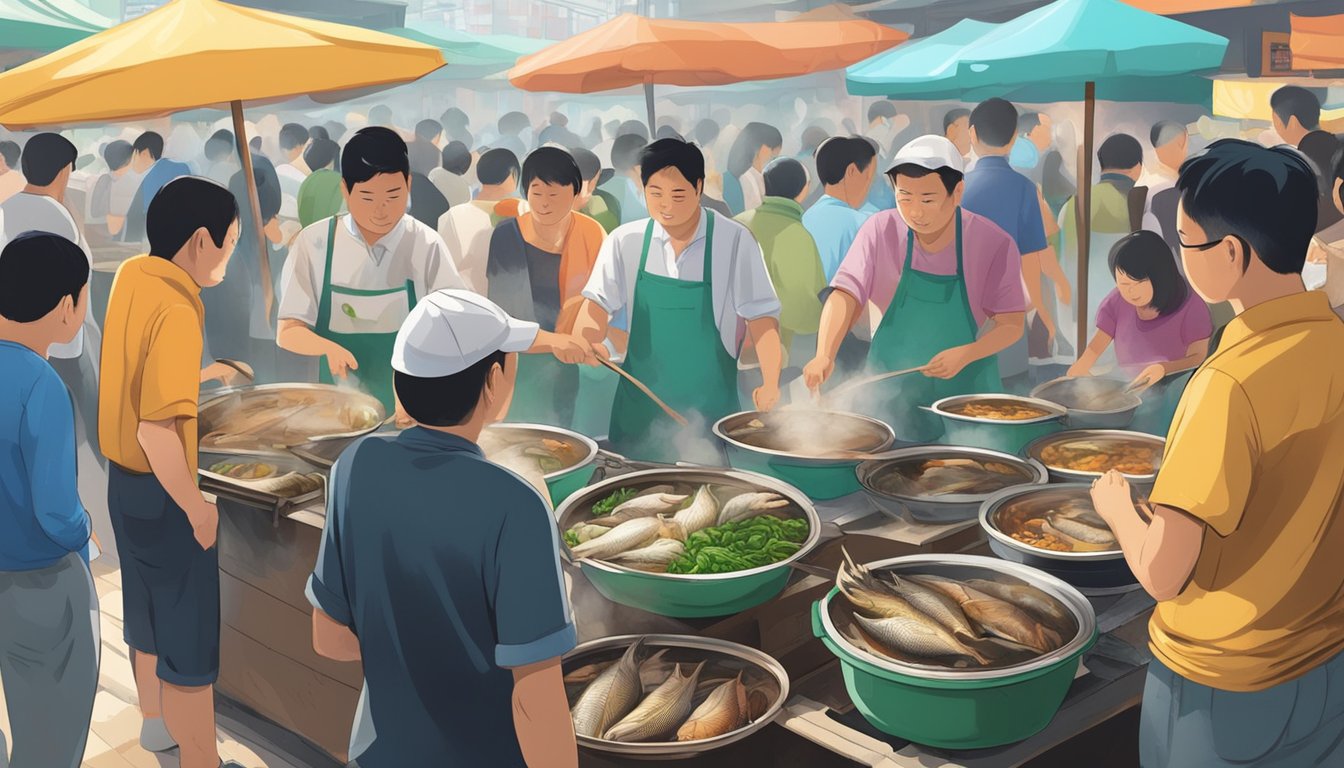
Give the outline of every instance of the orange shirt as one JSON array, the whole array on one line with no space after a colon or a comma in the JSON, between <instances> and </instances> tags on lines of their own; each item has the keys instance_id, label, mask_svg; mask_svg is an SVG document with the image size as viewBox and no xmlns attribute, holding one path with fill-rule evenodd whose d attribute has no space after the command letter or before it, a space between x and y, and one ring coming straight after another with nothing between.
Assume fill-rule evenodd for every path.
<instances>
[{"instance_id":1,"label":"orange shirt","mask_svg":"<svg viewBox=\"0 0 1344 768\"><path fill-rule=\"evenodd\" d=\"M605 231L596 220L581 213L573 213L573 222L562 246L559 274L560 284L561 311L557 322L556 333L567 333L572 329L582 298L581 293L589 278L595 265L598 253L606 236ZM547 246L538 240L531 213L525 213L517 217L518 225L524 240L535 247L545 250Z\"/></svg>"}]
</instances>

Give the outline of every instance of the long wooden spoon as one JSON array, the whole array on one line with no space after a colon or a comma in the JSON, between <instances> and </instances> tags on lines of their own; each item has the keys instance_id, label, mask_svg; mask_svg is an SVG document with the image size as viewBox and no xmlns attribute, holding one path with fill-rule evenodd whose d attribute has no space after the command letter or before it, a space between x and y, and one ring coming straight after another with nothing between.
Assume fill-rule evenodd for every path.
<instances>
[{"instance_id":1,"label":"long wooden spoon","mask_svg":"<svg viewBox=\"0 0 1344 768\"><path fill-rule=\"evenodd\" d=\"M661 408L664 412L681 426L686 427L689 423L687 419L669 406L654 393L644 384L617 365L604 357L599 356L599 360L603 365L624 378L632 384Z\"/></svg>"},{"instance_id":2,"label":"long wooden spoon","mask_svg":"<svg viewBox=\"0 0 1344 768\"><path fill-rule=\"evenodd\" d=\"M930 366L928 365L891 372L887 372L853 380L846 382L830 392L825 394L824 397L834 397L842 392L870 385L885 380L925 371Z\"/></svg>"}]
</instances>

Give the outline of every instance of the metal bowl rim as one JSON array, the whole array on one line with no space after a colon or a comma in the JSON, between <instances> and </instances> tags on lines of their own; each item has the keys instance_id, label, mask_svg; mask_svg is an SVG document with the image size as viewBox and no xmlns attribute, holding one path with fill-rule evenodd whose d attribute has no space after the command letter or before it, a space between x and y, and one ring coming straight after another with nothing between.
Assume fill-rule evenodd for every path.
<instances>
[{"instance_id":1,"label":"metal bowl rim","mask_svg":"<svg viewBox=\"0 0 1344 768\"><path fill-rule=\"evenodd\" d=\"M696 468L690 467L641 470L617 476L586 486L566 499L556 511L557 526L584 497L596 490L622 486L634 480L672 475L713 474L742 480L771 489L787 497L802 510L809 523L809 534L798 550L787 558L771 564L751 569L720 574L676 574L658 573L629 568L590 558L573 558L583 568L589 567L615 574L635 575L671 581L714 583L733 580L786 568L792 563L806 556L819 543L821 522L809 498L793 486L766 475L742 470L710 467Z\"/></svg>"},{"instance_id":2,"label":"metal bowl rim","mask_svg":"<svg viewBox=\"0 0 1344 768\"><path fill-rule=\"evenodd\" d=\"M944 398L934 402L929 408L941 417L969 423L990 424L1001 426L1031 425L1064 419L1068 414L1068 409L1050 401L1037 398L1005 393L983 393L968 395L957 395ZM964 416L947 411L946 407L963 403L991 399L999 399L1023 402L1047 411L1047 416L1024 420L1011 420Z\"/></svg>"},{"instance_id":3,"label":"metal bowl rim","mask_svg":"<svg viewBox=\"0 0 1344 768\"><path fill-rule=\"evenodd\" d=\"M893 566L922 565L940 565L977 567L1003 573L1046 592L1066 606L1078 623L1078 629L1074 637L1058 649L1021 664L990 670L959 670L910 664L890 659L883 659L854 646L839 633L829 615L829 607L836 592L829 592L819 600L818 613L828 637L851 655L881 669L910 677L941 681L996 681L1040 670L1058 664L1083 651L1091 642L1097 630L1095 611L1086 597L1073 586L1055 576L1025 565L987 556L954 554L919 554L868 562L863 565L873 570L889 569Z\"/></svg>"},{"instance_id":4,"label":"metal bowl rim","mask_svg":"<svg viewBox=\"0 0 1344 768\"><path fill-rule=\"evenodd\" d=\"M659 645L697 650L708 650L751 663L774 678L780 689L780 694L761 718L738 729L716 737L688 742L623 743L586 736L577 736L580 745L609 753L654 756L699 754L736 742L755 733L775 720L787 702L790 692L790 680L787 672L778 660L758 649L720 639L690 635L668 634L629 634L603 637L580 644L563 656L566 660L599 650L627 647L640 637L645 638L645 645Z\"/></svg>"},{"instance_id":5,"label":"metal bowl rim","mask_svg":"<svg viewBox=\"0 0 1344 768\"><path fill-rule=\"evenodd\" d=\"M1090 491L1091 485L1087 483L1060 483L1030 488L1024 487L1010 488L995 494L986 500L982 505L979 515L980 526L991 538L1015 550L1045 559L1072 562L1086 561L1101 562L1124 559L1124 553L1120 548L1098 552L1060 552L1039 548L1018 541L1000 530L993 518L1006 503L1019 497L1034 493L1063 490Z\"/></svg>"},{"instance_id":6,"label":"metal bowl rim","mask_svg":"<svg viewBox=\"0 0 1344 768\"><path fill-rule=\"evenodd\" d=\"M1118 393L1128 398L1131 404L1120 408L1101 410L1074 408L1056 402L1055 404L1064 408L1070 414L1077 414L1085 416L1105 416L1120 415L1136 411L1143 403L1142 399L1136 394L1129 392ZM1066 377L1057 378L1043 383L1030 390L1030 397L1048 402L1055 402L1040 394L1047 388L1060 383L1075 381L1081 378L1094 379L1098 377Z\"/></svg>"},{"instance_id":7,"label":"metal bowl rim","mask_svg":"<svg viewBox=\"0 0 1344 768\"><path fill-rule=\"evenodd\" d=\"M374 407L378 416L378 423L368 429L333 435L332 440L353 440L378 430L387 416L386 409L378 399L369 393L332 384L284 382L283 383L255 384L224 388L202 394L197 406L198 421L202 411L215 402L230 396L256 392L265 392L299 390L315 390L323 392L336 392L364 399L367 405ZM287 448L258 448L224 449L213 447L203 450L213 453L227 453L239 456L272 457L293 456ZM288 447L300 447L310 443L304 442Z\"/></svg>"},{"instance_id":8,"label":"metal bowl rim","mask_svg":"<svg viewBox=\"0 0 1344 768\"><path fill-rule=\"evenodd\" d=\"M892 461L906 461L925 454L950 452L956 454L973 455L1001 460L1017 465L1024 465L1032 470L1036 477L1036 481L1019 484L1023 486L1038 486L1046 484L1049 479L1047 466L1035 459L994 450L967 446L951 446L923 445L891 451L881 457L861 462L856 471L857 478L865 491L869 494L901 503L943 504L961 506L974 503L978 505L994 494L961 494L932 497L928 496L907 496L883 492L870 485L869 478L880 466Z\"/></svg>"},{"instance_id":9,"label":"metal bowl rim","mask_svg":"<svg viewBox=\"0 0 1344 768\"><path fill-rule=\"evenodd\" d=\"M558 433L583 445L588 450L585 458L571 466L543 475L544 480L556 480L565 475L580 469L593 463L598 455L599 447L595 441L583 434L561 427L532 423L500 422L486 426L486 430L505 429L529 429L538 431Z\"/></svg>"},{"instance_id":10,"label":"metal bowl rim","mask_svg":"<svg viewBox=\"0 0 1344 768\"><path fill-rule=\"evenodd\" d=\"M1161 450L1165 450L1166 440L1160 436L1131 430L1093 428L1067 430L1043 436L1029 442L1023 450L1028 457L1041 463L1049 472L1065 478L1072 482L1090 481L1102 477L1106 472L1092 472L1055 467L1048 464L1038 454L1047 445L1069 439L1084 439L1094 437L1144 439L1158 443ZM1154 483L1159 473L1155 469L1154 473L1144 474L1121 473L1128 481L1140 483Z\"/></svg>"},{"instance_id":11,"label":"metal bowl rim","mask_svg":"<svg viewBox=\"0 0 1344 768\"><path fill-rule=\"evenodd\" d=\"M826 465L838 465L852 463L861 459L819 457L758 447L740 441L728 436L723 428L726 422L743 416L763 413L759 411L741 411L724 417L715 422L711 429L714 436L730 446L752 453ZM892 427L881 420L861 414L844 411L823 411L828 414L847 417L879 427L886 437L880 446L865 453L874 454L887 450L896 440L896 434Z\"/></svg>"}]
</instances>

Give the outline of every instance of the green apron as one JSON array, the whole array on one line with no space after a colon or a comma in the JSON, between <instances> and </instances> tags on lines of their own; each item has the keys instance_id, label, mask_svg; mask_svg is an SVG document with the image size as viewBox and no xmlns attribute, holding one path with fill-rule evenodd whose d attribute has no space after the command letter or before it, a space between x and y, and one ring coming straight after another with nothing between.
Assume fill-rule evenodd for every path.
<instances>
[{"instance_id":1,"label":"green apron","mask_svg":"<svg viewBox=\"0 0 1344 768\"><path fill-rule=\"evenodd\" d=\"M894 371L926 365L936 355L948 349L974 343L979 329L971 310L964 277L961 211L959 207L956 213L956 274L939 276L913 269L914 231L908 231L904 263L896 294L875 333L868 356L869 366L874 372ZM942 425L937 417L921 409L939 399L955 395L996 392L1001 386L995 356L969 363L954 379L944 380L913 374L872 385L880 396L873 414L894 426L898 439L907 442L930 442L942 437Z\"/></svg>"},{"instance_id":2,"label":"green apron","mask_svg":"<svg viewBox=\"0 0 1344 768\"><path fill-rule=\"evenodd\" d=\"M723 347L713 312L713 272L712 249L715 215L706 209L707 223L702 281L692 282L648 273L645 269L654 227L652 219L646 227L632 304L629 346L623 369L646 385L672 408L690 418L697 415L705 420L699 427L706 430L715 420L739 410L736 359ZM673 440L680 428L654 402L623 378L618 385L612 410L610 440L614 450L633 459L670 462L681 460Z\"/></svg>"},{"instance_id":3,"label":"green apron","mask_svg":"<svg viewBox=\"0 0 1344 768\"><path fill-rule=\"evenodd\" d=\"M333 286L331 278L338 217L332 217L329 224L323 283L321 290L317 323L314 330L319 336L339 344L353 355L359 367L348 375L366 391L378 398L391 415L395 404L392 367L390 363L396 336L402 322L417 302L413 281L408 279L403 286L381 290L369 290ZM325 356L320 365L319 382L334 383ZM361 316L359 307L380 304L384 307L375 317ZM398 302L389 303L384 297L406 295L406 309L401 309ZM341 317L333 316L333 305L341 313ZM341 330L333 329L333 318Z\"/></svg>"}]
</instances>

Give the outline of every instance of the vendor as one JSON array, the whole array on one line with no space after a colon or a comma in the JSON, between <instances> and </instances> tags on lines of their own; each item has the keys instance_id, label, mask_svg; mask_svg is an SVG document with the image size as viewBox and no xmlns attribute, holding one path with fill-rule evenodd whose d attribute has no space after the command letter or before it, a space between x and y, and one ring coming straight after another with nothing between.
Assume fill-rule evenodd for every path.
<instances>
[{"instance_id":1,"label":"vendor","mask_svg":"<svg viewBox=\"0 0 1344 768\"><path fill-rule=\"evenodd\" d=\"M1206 359L1213 323L1207 305L1189 287L1179 271L1169 248L1160 235L1144 230L1126 236L1112 247L1109 257L1109 266L1117 287L1101 302L1096 320L1097 330L1086 351L1068 372L1070 376L1088 376L1105 350L1114 340L1117 360L1126 376L1137 376L1133 382L1134 389L1147 389L1174 372L1195 368Z\"/></svg>"},{"instance_id":2,"label":"vendor","mask_svg":"<svg viewBox=\"0 0 1344 768\"><path fill-rule=\"evenodd\" d=\"M561 657L575 647L577 637L561 571L557 530L546 502L517 475L487 460L478 444L483 428L503 418L513 395L520 353L537 348L538 325L513 319L486 299L467 291L439 291L419 302L397 335L391 357L396 392L415 425L399 433L370 435L348 446L332 468L324 537L306 593L313 606L313 646L318 654L340 661L362 661L364 684L349 757L365 768L435 765L577 767L577 748L561 671Z\"/></svg>"},{"instance_id":3,"label":"vendor","mask_svg":"<svg viewBox=\"0 0 1344 768\"><path fill-rule=\"evenodd\" d=\"M739 410L737 357L747 332L751 335L761 366L764 383L752 393L756 409L769 410L778 402L782 355L779 333L780 303L769 278L761 249L745 226L701 208L705 167L701 151L692 144L669 138L646 147L639 161L645 199L653 217L618 227L603 245L575 325L575 333L591 343L600 343L607 335L612 315L625 312L629 318L629 345L623 369L647 385L672 408L699 421L703 432L719 418ZM610 436L614 449L636 459L678 460L673 443L675 425L654 402L627 381L622 380L613 406Z\"/></svg>"},{"instance_id":4,"label":"vendor","mask_svg":"<svg viewBox=\"0 0 1344 768\"><path fill-rule=\"evenodd\" d=\"M527 195L528 210L497 225L491 238L487 265L488 297L512 316L566 335L570 332L605 234L599 222L573 210L574 200L583 188L580 168L568 151L557 147L542 147L529 154L522 166L522 186ZM543 355L521 359L519 383L509 415L509 421L543 423L566 427L571 425L578 388L578 371Z\"/></svg>"},{"instance_id":5,"label":"vendor","mask_svg":"<svg viewBox=\"0 0 1344 768\"><path fill-rule=\"evenodd\" d=\"M305 228L298 236L283 270L277 338L278 346L295 354L324 357L318 379L325 383L353 379L391 412L395 402L389 361L397 331L418 298L438 289L464 287L438 232L407 215L410 172L406 144L393 130L372 126L361 130L347 142L342 155L342 192L349 214L325 219Z\"/></svg>"},{"instance_id":6,"label":"vendor","mask_svg":"<svg viewBox=\"0 0 1344 768\"><path fill-rule=\"evenodd\" d=\"M1000 386L996 355L1016 342L1023 334L1026 302L1021 281L1020 254L1011 237L985 217L961 210L964 160L954 144L942 136L925 135L901 148L887 173L895 187L898 210L877 212L864 224L831 284L833 289L823 308L816 356L804 369L805 383L815 392L832 375L839 346L870 300L885 310L874 336L867 363L874 373L924 367L923 372L873 385L859 407L892 424L903 441L934 441L942 435L938 421L918 407L952 395L999 392Z\"/></svg>"}]
</instances>

